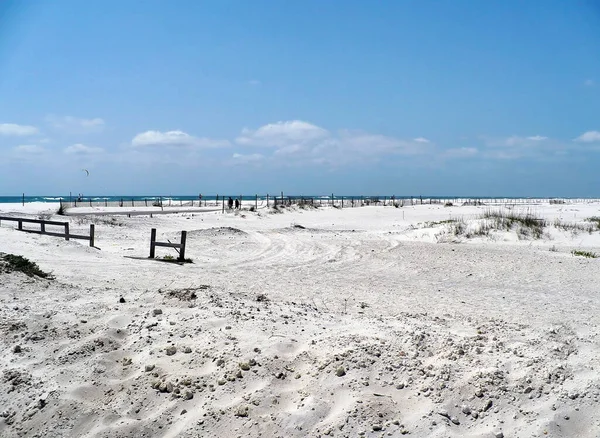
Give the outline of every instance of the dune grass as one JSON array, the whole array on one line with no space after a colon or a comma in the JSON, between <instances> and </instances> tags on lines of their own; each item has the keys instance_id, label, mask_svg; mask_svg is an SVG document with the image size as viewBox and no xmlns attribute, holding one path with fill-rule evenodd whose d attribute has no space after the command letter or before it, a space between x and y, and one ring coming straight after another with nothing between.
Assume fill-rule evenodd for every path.
<instances>
[{"instance_id":1,"label":"dune grass","mask_svg":"<svg viewBox=\"0 0 600 438\"><path fill-rule=\"evenodd\" d=\"M598 258L599 256L593 252L580 250L573 250L571 253L575 256L579 256L589 258Z\"/></svg>"},{"instance_id":2,"label":"dune grass","mask_svg":"<svg viewBox=\"0 0 600 438\"><path fill-rule=\"evenodd\" d=\"M30 277L37 277L47 279L53 279L53 276L49 273L42 271L36 263L31 261L28 259L19 255L9 254L0 254L0 272L21 272Z\"/></svg>"}]
</instances>

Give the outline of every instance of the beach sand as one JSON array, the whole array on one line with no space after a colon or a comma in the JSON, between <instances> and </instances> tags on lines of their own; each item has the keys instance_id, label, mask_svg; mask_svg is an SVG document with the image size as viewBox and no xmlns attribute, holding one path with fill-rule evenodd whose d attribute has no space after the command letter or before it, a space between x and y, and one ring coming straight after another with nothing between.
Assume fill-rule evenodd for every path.
<instances>
[{"instance_id":1,"label":"beach sand","mask_svg":"<svg viewBox=\"0 0 600 438\"><path fill-rule=\"evenodd\" d=\"M589 217L600 216L600 203L505 207L420 205L400 208L380 207L260 210L222 213L212 211L150 216L52 216L52 220L70 220L72 233L86 234L90 223L96 223L96 249L86 242L20 232L4 221L0 229L0 252L24 256L55 276L54 280L31 278L19 272L0 273L0 437L374 437L407 435L421 437L600 437L600 260L572 255L573 249L600 253L600 231L587 231ZM538 216L549 220L540 238L517 226L507 230L478 233L484 223L480 215L489 210ZM178 242L181 230L187 230L187 255L194 263L181 265L148 259L151 227L157 229L157 240ZM0 213L33 218L56 211L49 204L0 205ZM170 248L157 248L157 256L178 255Z\"/></svg>"}]
</instances>

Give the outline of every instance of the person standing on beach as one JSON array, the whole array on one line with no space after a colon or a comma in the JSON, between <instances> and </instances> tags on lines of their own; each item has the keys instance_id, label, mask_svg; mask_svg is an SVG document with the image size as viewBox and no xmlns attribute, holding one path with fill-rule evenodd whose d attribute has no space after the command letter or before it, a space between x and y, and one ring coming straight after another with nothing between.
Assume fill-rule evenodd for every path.
<instances>
[{"instance_id":1,"label":"person standing on beach","mask_svg":"<svg viewBox=\"0 0 600 438\"><path fill-rule=\"evenodd\" d=\"M230 196L228 199L228 208L231 209L233 208L233 200Z\"/></svg>"},{"instance_id":2,"label":"person standing on beach","mask_svg":"<svg viewBox=\"0 0 600 438\"><path fill-rule=\"evenodd\" d=\"M235 201L235 209L239 209L240 208L240 204L239 199L236 198Z\"/></svg>"}]
</instances>

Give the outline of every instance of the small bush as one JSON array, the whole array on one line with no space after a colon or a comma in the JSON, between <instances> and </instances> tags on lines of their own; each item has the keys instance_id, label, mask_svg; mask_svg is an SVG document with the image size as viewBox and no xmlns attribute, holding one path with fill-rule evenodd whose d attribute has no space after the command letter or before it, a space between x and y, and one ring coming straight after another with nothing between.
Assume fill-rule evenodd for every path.
<instances>
[{"instance_id":1,"label":"small bush","mask_svg":"<svg viewBox=\"0 0 600 438\"><path fill-rule=\"evenodd\" d=\"M531 237L539 239L543 236L544 227L546 226L546 220L537 217L529 212L521 213L486 210L481 218L486 219L490 222L490 229L510 231L515 227L518 227L517 232L519 237Z\"/></svg>"},{"instance_id":2,"label":"small bush","mask_svg":"<svg viewBox=\"0 0 600 438\"><path fill-rule=\"evenodd\" d=\"M251 206L249 209L250 212L255 212L256 210L255 206Z\"/></svg>"},{"instance_id":3,"label":"small bush","mask_svg":"<svg viewBox=\"0 0 600 438\"><path fill-rule=\"evenodd\" d=\"M0 255L0 260L4 261L0 264L0 268L2 271L7 273L16 271L21 272L30 277L34 277L34 276L47 279L54 279L52 275L41 270L37 264L19 255L8 254Z\"/></svg>"},{"instance_id":4,"label":"small bush","mask_svg":"<svg viewBox=\"0 0 600 438\"><path fill-rule=\"evenodd\" d=\"M595 253L588 251L577 250L573 250L572 253L575 256L580 256L588 258L598 258L598 254L597 256Z\"/></svg>"},{"instance_id":5,"label":"small bush","mask_svg":"<svg viewBox=\"0 0 600 438\"><path fill-rule=\"evenodd\" d=\"M453 203L451 202L447 202L443 205L446 207L452 207L453 205Z\"/></svg>"},{"instance_id":6,"label":"small bush","mask_svg":"<svg viewBox=\"0 0 600 438\"><path fill-rule=\"evenodd\" d=\"M600 230L600 217L596 216L588 218L587 217L586 221L590 222L595 225L596 229Z\"/></svg>"},{"instance_id":7,"label":"small bush","mask_svg":"<svg viewBox=\"0 0 600 438\"><path fill-rule=\"evenodd\" d=\"M548 249L550 250L548 251L553 252L558 252L558 250L556 246L554 245Z\"/></svg>"},{"instance_id":8,"label":"small bush","mask_svg":"<svg viewBox=\"0 0 600 438\"><path fill-rule=\"evenodd\" d=\"M61 203L57 211L57 215L65 215L65 210L63 204Z\"/></svg>"},{"instance_id":9,"label":"small bush","mask_svg":"<svg viewBox=\"0 0 600 438\"><path fill-rule=\"evenodd\" d=\"M574 224L570 223L562 222L557 218L554 222L554 227L560 229L564 231L570 231L576 235L579 231L591 233L595 230L595 225L591 224Z\"/></svg>"}]
</instances>

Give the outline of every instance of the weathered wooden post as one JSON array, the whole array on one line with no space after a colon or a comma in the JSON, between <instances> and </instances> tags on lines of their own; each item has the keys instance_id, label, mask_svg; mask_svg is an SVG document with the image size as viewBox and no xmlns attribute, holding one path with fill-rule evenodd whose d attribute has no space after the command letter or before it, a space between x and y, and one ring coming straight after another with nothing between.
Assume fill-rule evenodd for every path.
<instances>
[{"instance_id":1,"label":"weathered wooden post","mask_svg":"<svg viewBox=\"0 0 600 438\"><path fill-rule=\"evenodd\" d=\"M147 199L144 199L145 203L146 208L147 206Z\"/></svg>"},{"instance_id":2,"label":"weathered wooden post","mask_svg":"<svg viewBox=\"0 0 600 438\"><path fill-rule=\"evenodd\" d=\"M342 196L341 204L341 208L345 207L344 206L344 199Z\"/></svg>"},{"instance_id":3,"label":"weathered wooden post","mask_svg":"<svg viewBox=\"0 0 600 438\"><path fill-rule=\"evenodd\" d=\"M65 222L64 227L65 240L70 240L69 229L69 223L67 222Z\"/></svg>"},{"instance_id":4,"label":"weathered wooden post","mask_svg":"<svg viewBox=\"0 0 600 438\"><path fill-rule=\"evenodd\" d=\"M267 209L269 206L269 194L267 194L266 197Z\"/></svg>"},{"instance_id":5,"label":"weathered wooden post","mask_svg":"<svg viewBox=\"0 0 600 438\"><path fill-rule=\"evenodd\" d=\"M225 200L223 195L222 200L222 213L224 213L225 209Z\"/></svg>"},{"instance_id":6,"label":"weathered wooden post","mask_svg":"<svg viewBox=\"0 0 600 438\"><path fill-rule=\"evenodd\" d=\"M25 196L23 192L22 199L22 204L24 207L25 201Z\"/></svg>"},{"instance_id":7,"label":"weathered wooden post","mask_svg":"<svg viewBox=\"0 0 600 438\"><path fill-rule=\"evenodd\" d=\"M90 247L94 247L95 245L95 226L94 224L90 224Z\"/></svg>"},{"instance_id":8,"label":"weathered wooden post","mask_svg":"<svg viewBox=\"0 0 600 438\"><path fill-rule=\"evenodd\" d=\"M151 232L150 252L150 254L149 258L155 258L155 251L156 233L156 229L152 227Z\"/></svg>"},{"instance_id":9,"label":"weathered wooden post","mask_svg":"<svg viewBox=\"0 0 600 438\"><path fill-rule=\"evenodd\" d=\"M185 259L185 251L186 245L187 231L182 231L181 238L179 256L179 261L184 263Z\"/></svg>"},{"instance_id":10,"label":"weathered wooden post","mask_svg":"<svg viewBox=\"0 0 600 438\"><path fill-rule=\"evenodd\" d=\"M255 210L259 209L258 208L258 196L256 193L255 198Z\"/></svg>"}]
</instances>

